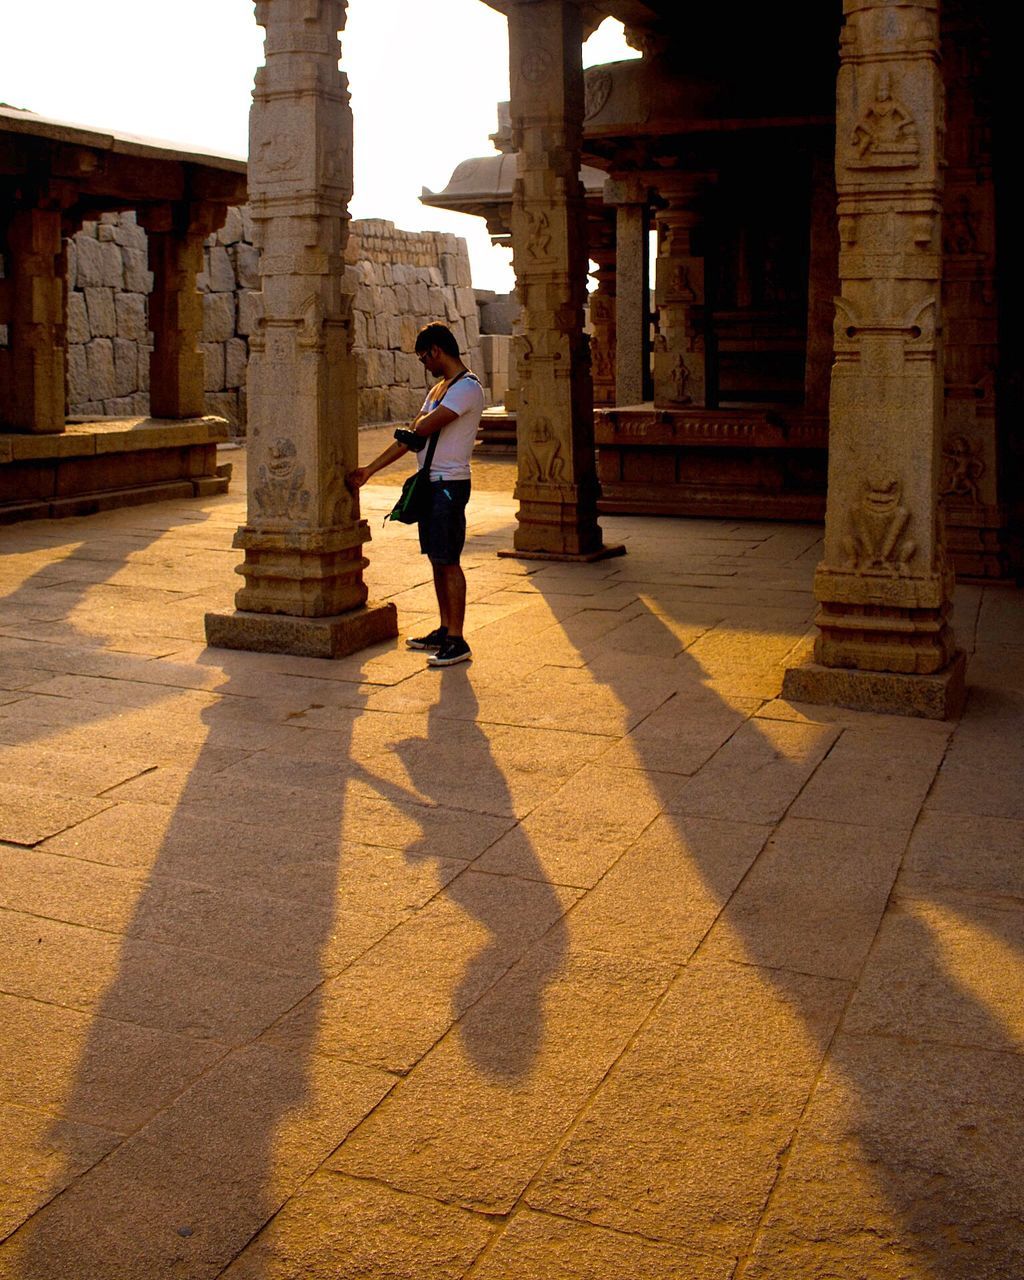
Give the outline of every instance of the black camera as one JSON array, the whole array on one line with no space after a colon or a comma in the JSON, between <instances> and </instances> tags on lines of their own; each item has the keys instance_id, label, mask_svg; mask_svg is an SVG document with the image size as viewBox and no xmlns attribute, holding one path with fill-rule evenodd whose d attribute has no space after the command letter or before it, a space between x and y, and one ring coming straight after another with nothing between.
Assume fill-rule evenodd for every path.
<instances>
[{"instance_id":1,"label":"black camera","mask_svg":"<svg viewBox=\"0 0 1024 1280\"><path fill-rule=\"evenodd\" d=\"M427 442L427 438L411 430L403 428L395 429L394 436L396 441L413 451L417 452L424 447Z\"/></svg>"}]
</instances>

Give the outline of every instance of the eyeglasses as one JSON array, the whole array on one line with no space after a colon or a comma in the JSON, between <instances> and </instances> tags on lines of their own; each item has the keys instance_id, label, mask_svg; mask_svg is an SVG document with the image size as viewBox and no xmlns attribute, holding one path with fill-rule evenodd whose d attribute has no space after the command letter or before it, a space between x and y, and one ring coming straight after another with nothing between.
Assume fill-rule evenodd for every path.
<instances>
[{"instance_id":1,"label":"eyeglasses","mask_svg":"<svg viewBox=\"0 0 1024 1280\"><path fill-rule=\"evenodd\" d=\"M435 348L431 347L427 349L416 353L417 357L421 363L425 365L427 361L431 356Z\"/></svg>"}]
</instances>

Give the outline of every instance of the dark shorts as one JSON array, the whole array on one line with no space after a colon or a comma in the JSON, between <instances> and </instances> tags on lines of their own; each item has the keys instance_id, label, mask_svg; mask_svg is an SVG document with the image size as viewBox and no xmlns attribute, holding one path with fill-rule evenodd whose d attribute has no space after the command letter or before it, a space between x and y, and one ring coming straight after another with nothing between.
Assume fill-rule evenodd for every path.
<instances>
[{"instance_id":1,"label":"dark shorts","mask_svg":"<svg viewBox=\"0 0 1024 1280\"><path fill-rule=\"evenodd\" d=\"M458 565L465 542L466 528L465 510L470 494L471 482L467 480L442 480L431 482L431 506L429 516L418 524L421 551L436 565Z\"/></svg>"}]
</instances>

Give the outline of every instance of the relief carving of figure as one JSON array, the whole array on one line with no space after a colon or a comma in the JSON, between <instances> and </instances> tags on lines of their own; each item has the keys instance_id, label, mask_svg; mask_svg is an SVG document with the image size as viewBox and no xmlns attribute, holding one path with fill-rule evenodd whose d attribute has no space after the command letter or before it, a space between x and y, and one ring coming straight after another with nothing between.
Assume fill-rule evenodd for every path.
<instances>
[{"instance_id":1,"label":"relief carving of figure","mask_svg":"<svg viewBox=\"0 0 1024 1280\"><path fill-rule=\"evenodd\" d=\"M293 144L288 137L275 134L263 139L259 144L259 163L264 172L276 177L283 175L296 166L298 157Z\"/></svg>"},{"instance_id":2,"label":"relief carving of figure","mask_svg":"<svg viewBox=\"0 0 1024 1280\"><path fill-rule=\"evenodd\" d=\"M874 100L864 113L852 133L851 144L856 154L852 167L866 167L894 168L911 167L917 164L920 150L917 126L910 112L893 94L891 77L889 71L882 71L878 77Z\"/></svg>"},{"instance_id":3,"label":"relief carving of figure","mask_svg":"<svg viewBox=\"0 0 1024 1280\"><path fill-rule=\"evenodd\" d=\"M676 358L671 368L669 379L671 390L671 399L677 403L691 403L691 397L688 392L688 387L691 375L684 356L680 353Z\"/></svg>"},{"instance_id":4,"label":"relief carving of figure","mask_svg":"<svg viewBox=\"0 0 1024 1280\"><path fill-rule=\"evenodd\" d=\"M585 120L589 120L600 113L607 104L612 92L613 82L611 73L602 68L590 68L585 74L585 109L584 116Z\"/></svg>"},{"instance_id":5,"label":"relief carving of figure","mask_svg":"<svg viewBox=\"0 0 1024 1280\"><path fill-rule=\"evenodd\" d=\"M671 293L674 297L692 301L696 300L697 294L691 280L689 267L683 263L674 267L671 273L670 284Z\"/></svg>"},{"instance_id":6,"label":"relief carving of figure","mask_svg":"<svg viewBox=\"0 0 1024 1280\"><path fill-rule=\"evenodd\" d=\"M323 332L325 313L323 301L317 293L307 299L302 309L302 327L297 343L302 347L320 349L323 344Z\"/></svg>"},{"instance_id":7,"label":"relief carving of figure","mask_svg":"<svg viewBox=\"0 0 1024 1280\"><path fill-rule=\"evenodd\" d=\"M535 260L547 259L552 238L547 214L543 210L538 213L527 212L527 217L529 228L527 242L527 251L530 257Z\"/></svg>"},{"instance_id":8,"label":"relief carving of figure","mask_svg":"<svg viewBox=\"0 0 1024 1280\"><path fill-rule=\"evenodd\" d=\"M261 516L268 517L298 519L304 517L311 499L310 492L304 488L305 468L298 462L296 445L291 439L279 438L269 446L265 463L260 465L258 472L258 484L253 491L253 496Z\"/></svg>"},{"instance_id":9,"label":"relief carving of figure","mask_svg":"<svg viewBox=\"0 0 1024 1280\"><path fill-rule=\"evenodd\" d=\"M564 479L565 465L561 453L561 443L552 431L550 421L545 417L539 417L535 422L529 436L528 446L523 455L525 478L533 483L562 483Z\"/></svg>"},{"instance_id":10,"label":"relief carving of figure","mask_svg":"<svg viewBox=\"0 0 1024 1280\"><path fill-rule=\"evenodd\" d=\"M862 498L853 507L850 514L852 534L842 542L851 568L894 575L907 573L910 562L917 550L916 543L904 537L911 513L901 504L901 483L890 473L871 473L868 478Z\"/></svg>"},{"instance_id":11,"label":"relief carving of figure","mask_svg":"<svg viewBox=\"0 0 1024 1280\"><path fill-rule=\"evenodd\" d=\"M614 378L614 372L611 347L609 343L603 340L596 331L591 339L590 348L593 378L597 381L607 381Z\"/></svg>"},{"instance_id":12,"label":"relief carving of figure","mask_svg":"<svg viewBox=\"0 0 1024 1280\"><path fill-rule=\"evenodd\" d=\"M985 469L985 464L981 456L974 451L970 440L963 435L956 435L949 440L943 454L943 469L940 492L944 497L964 498L973 503L981 502L978 482Z\"/></svg>"}]
</instances>

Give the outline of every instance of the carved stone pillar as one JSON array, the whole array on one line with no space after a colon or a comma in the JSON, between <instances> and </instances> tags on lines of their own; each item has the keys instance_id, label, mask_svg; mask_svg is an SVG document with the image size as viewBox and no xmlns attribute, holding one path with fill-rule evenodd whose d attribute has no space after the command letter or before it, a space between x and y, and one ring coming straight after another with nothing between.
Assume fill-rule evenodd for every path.
<instances>
[{"instance_id":1,"label":"carved stone pillar","mask_svg":"<svg viewBox=\"0 0 1024 1280\"><path fill-rule=\"evenodd\" d=\"M597 287L589 295L589 313L591 333L590 343L594 407L615 404L616 312L617 267L614 222L604 210L588 215L588 249L590 258L597 263L596 279Z\"/></svg>"},{"instance_id":2,"label":"carved stone pillar","mask_svg":"<svg viewBox=\"0 0 1024 1280\"><path fill-rule=\"evenodd\" d=\"M592 387L583 317L587 272L586 220L583 191L579 176L584 98L581 57L582 31L580 9L570 0L520 0L509 8L512 129L519 156L519 175L514 185L512 215L514 262L526 333L518 344L518 524L512 555L569 560L597 558L623 550L604 547L596 512L598 489L594 448Z\"/></svg>"},{"instance_id":3,"label":"carved stone pillar","mask_svg":"<svg viewBox=\"0 0 1024 1280\"><path fill-rule=\"evenodd\" d=\"M250 340L248 513L233 542L246 553L238 571L246 580L236 597L238 612L226 617L207 615L207 638L212 645L329 657L338 657L397 634L397 612L393 604L367 606L362 548L371 535L344 478L357 463L356 365L351 352L351 304L354 288L343 272L351 182L352 126L346 79L338 69L339 31L344 25L346 0L256 0L256 19L266 30L266 65L257 72L250 122L249 196L257 244L260 248L264 325Z\"/></svg>"},{"instance_id":4,"label":"carved stone pillar","mask_svg":"<svg viewBox=\"0 0 1024 1280\"><path fill-rule=\"evenodd\" d=\"M624 406L643 403L651 397L650 352L649 225L650 219L649 196L647 190L623 180L609 180L604 187L604 201L616 208L616 308L615 403Z\"/></svg>"},{"instance_id":5,"label":"carved stone pillar","mask_svg":"<svg viewBox=\"0 0 1024 1280\"><path fill-rule=\"evenodd\" d=\"M674 184L659 191L665 205L654 214L661 231L657 263L655 298L659 319L654 359L654 402L657 407L671 408L708 405L711 379L709 375L709 345L706 339L704 256L701 243L702 205L707 182L699 176L682 175Z\"/></svg>"},{"instance_id":6,"label":"carved stone pillar","mask_svg":"<svg viewBox=\"0 0 1024 1280\"><path fill-rule=\"evenodd\" d=\"M0 427L9 431L39 434L61 432L65 425L65 291L60 210L37 208L15 210L7 223L2 250L5 262L2 322L8 327L8 348L3 354L3 399L0 403Z\"/></svg>"},{"instance_id":7,"label":"carved stone pillar","mask_svg":"<svg viewBox=\"0 0 1024 1280\"><path fill-rule=\"evenodd\" d=\"M204 415L204 376L203 357L199 347L203 325L203 301L197 287L197 276L203 269L203 240L222 220L211 208L190 204L161 205L139 211L140 224L147 230L149 263L154 279L149 301L149 322L154 344L150 359L150 411L152 417L174 419L197 417Z\"/></svg>"},{"instance_id":8,"label":"carved stone pillar","mask_svg":"<svg viewBox=\"0 0 1024 1280\"><path fill-rule=\"evenodd\" d=\"M942 718L957 711L963 698L963 656L956 651L949 621L953 580L944 552L938 502L943 410L941 314L941 246L943 91L939 62L938 0L843 0L846 17L838 85L836 173L839 199L840 273L830 405L830 452L824 558L816 574L817 619L816 665L789 670L784 691L791 698Z\"/></svg>"}]
</instances>

